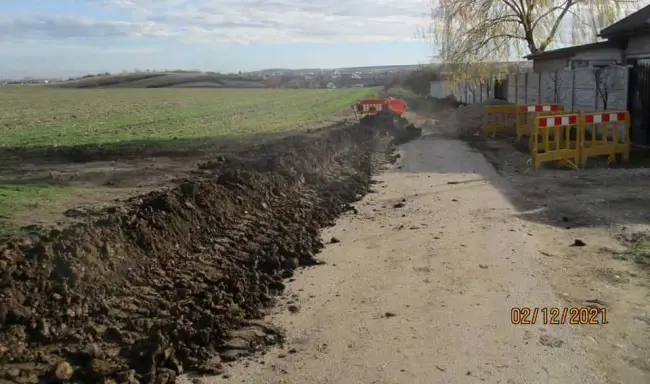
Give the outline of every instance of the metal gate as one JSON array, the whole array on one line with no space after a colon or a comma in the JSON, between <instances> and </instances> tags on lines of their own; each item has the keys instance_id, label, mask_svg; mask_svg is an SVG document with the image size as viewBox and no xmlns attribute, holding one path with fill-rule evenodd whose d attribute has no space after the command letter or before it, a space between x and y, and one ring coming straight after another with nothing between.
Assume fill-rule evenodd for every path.
<instances>
[{"instance_id":1,"label":"metal gate","mask_svg":"<svg viewBox=\"0 0 650 384\"><path fill-rule=\"evenodd\" d=\"M630 60L628 63L633 66L629 72L628 105L628 110L630 111L631 125L631 139L633 143L643 145L650 145L650 136L649 132L650 124L650 58L644 59Z\"/></svg>"}]
</instances>

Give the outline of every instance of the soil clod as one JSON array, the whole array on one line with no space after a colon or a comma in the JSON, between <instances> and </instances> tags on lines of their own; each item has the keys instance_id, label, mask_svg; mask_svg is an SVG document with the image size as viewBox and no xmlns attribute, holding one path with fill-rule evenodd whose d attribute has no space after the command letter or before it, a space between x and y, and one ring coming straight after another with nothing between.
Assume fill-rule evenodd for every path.
<instances>
[{"instance_id":1,"label":"soil clod","mask_svg":"<svg viewBox=\"0 0 650 384\"><path fill-rule=\"evenodd\" d=\"M577 247L582 247L586 246L586 244L583 240L579 239L575 239L572 245L570 246Z\"/></svg>"},{"instance_id":2,"label":"soil clod","mask_svg":"<svg viewBox=\"0 0 650 384\"><path fill-rule=\"evenodd\" d=\"M63 381L69 381L72 377L74 373L74 370L71 365L67 362L60 362L54 367L53 375L56 380Z\"/></svg>"},{"instance_id":3,"label":"soil clod","mask_svg":"<svg viewBox=\"0 0 650 384\"><path fill-rule=\"evenodd\" d=\"M540 336L539 341L541 345L548 346L548 347L557 348L561 347L564 343L564 341L556 337L551 336L547 334L545 334Z\"/></svg>"}]
</instances>

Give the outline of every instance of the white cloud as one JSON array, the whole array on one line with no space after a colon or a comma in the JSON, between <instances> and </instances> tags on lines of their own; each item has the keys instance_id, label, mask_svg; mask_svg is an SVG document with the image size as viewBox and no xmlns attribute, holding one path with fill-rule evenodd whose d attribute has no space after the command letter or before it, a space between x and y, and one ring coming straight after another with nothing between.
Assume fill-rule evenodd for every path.
<instances>
[{"instance_id":1,"label":"white cloud","mask_svg":"<svg viewBox=\"0 0 650 384\"><path fill-rule=\"evenodd\" d=\"M427 26L427 3L420 0L406 0L399 2L380 0L363 0L343 2L339 0L320 1L308 0L84 0L86 4L124 17L113 20L99 20L86 17L59 15L43 15L26 18L6 16L0 18L0 39L5 41L38 39L59 40L78 38L104 39L171 38L198 43L244 43L267 42L279 43L304 42L327 42L405 40L414 39L418 27Z\"/></svg>"},{"instance_id":2,"label":"white cloud","mask_svg":"<svg viewBox=\"0 0 650 384\"><path fill-rule=\"evenodd\" d=\"M144 37L163 37L174 36L173 32L153 22L147 21L130 22L122 21L101 21L86 17L58 15L45 15L30 17L16 17L6 16L0 17L0 39L6 41L23 39L30 40L62 40L74 38L121 38Z\"/></svg>"},{"instance_id":3,"label":"white cloud","mask_svg":"<svg viewBox=\"0 0 650 384\"><path fill-rule=\"evenodd\" d=\"M146 55L161 52L161 50L157 48L147 47L130 47L108 46L102 46L76 45L64 45L58 44L56 49L64 49L80 53L93 54L100 54L104 55L109 54Z\"/></svg>"}]
</instances>

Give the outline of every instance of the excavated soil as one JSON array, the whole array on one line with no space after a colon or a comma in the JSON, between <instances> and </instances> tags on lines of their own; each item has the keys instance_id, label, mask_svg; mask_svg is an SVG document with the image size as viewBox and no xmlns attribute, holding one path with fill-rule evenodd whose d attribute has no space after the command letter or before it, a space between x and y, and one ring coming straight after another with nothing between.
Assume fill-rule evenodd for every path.
<instances>
[{"instance_id":1,"label":"excavated soil","mask_svg":"<svg viewBox=\"0 0 650 384\"><path fill-rule=\"evenodd\" d=\"M282 331L259 320L297 267L318 264L314 255L323 248L319 232L367 192L371 176L387 158L393 144L416 138L421 133L401 119L385 116L363 120L360 124L342 124L310 134L291 136L250 150L202 164L194 175L175 188L153 192L130 200L126 205L89 212L84 221L62 230L54 230L45 236L5 239L0 245L0 382L173 383L177 375L190 369L208 373L221 373L223 363L264 345L282 341Z\"/></svg>"}]
</instances>

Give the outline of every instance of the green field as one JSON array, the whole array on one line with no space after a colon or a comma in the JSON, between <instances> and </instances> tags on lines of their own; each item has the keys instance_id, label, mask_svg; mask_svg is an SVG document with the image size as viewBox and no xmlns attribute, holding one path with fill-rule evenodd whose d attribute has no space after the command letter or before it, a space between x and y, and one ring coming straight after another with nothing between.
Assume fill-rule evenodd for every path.
<instances>
[{"instance_id":1,"label":"green field","mask_svg":"<svg viewBox=\"0 0 650 384\"><path fill-rule=\"evenodd\" d=\"M304 90L239 89L98 89L70 90L33 86L29 87L0 87L0 100L3 110L0 116L0 147L68 146L88 144L116 144L134 141L158 143L172 139L191 139L236 136L264 132L279 132L294 129L330 119L349 109L349 105L361 98L373 96L378 89Z\"/></svg>"},{"instance_id":2,"label":"green field","mask_svg":"<svg viewBox=\"0 0 650 384\"><path fill-rule=\"evenodd\" d=\"M65 160L53 163L45 157L40 163L39 156L46 156L50 148L67 149L80 145L127 150L134 154L140 154L143 148L183 150L197 147L214 148L210 139L239 138L258 133L274 133L310 127L322 122L331 121L351 113L350 105L358 99L375 96L380 89L304 90L239 89L144 89L122 88L90 89L66 89L38 86L0 86L0 161L4 164L0 176L0 235L20 232L16 228L30 224L47 224L57 220L65 209L76 207L78 203L95 204L113 201L117 197L127 197L132 187L106 185L102 175L106 170L92 171L93 164L83 162L72 166ZM147 158L144 154L136 163L117 158L117 167L136 168L131 177L145 182L149 174L147 165L156 166L157 160ZM181 157L173 160L172 168L182 167L198 159ZM90 179L86 173L84 181L76 182L78 174L87 167L94 173ZM23 160L14 156L23 152L32 154ZM24 172L25 164L30 164L32 171ZM13 149L31 149L17 152Z\"/></svg>"}]
</instances>

